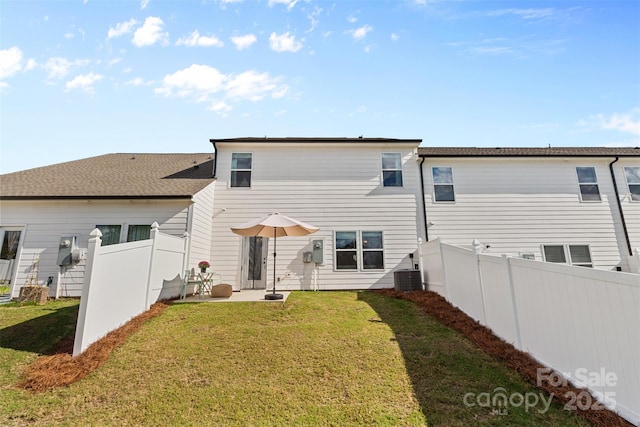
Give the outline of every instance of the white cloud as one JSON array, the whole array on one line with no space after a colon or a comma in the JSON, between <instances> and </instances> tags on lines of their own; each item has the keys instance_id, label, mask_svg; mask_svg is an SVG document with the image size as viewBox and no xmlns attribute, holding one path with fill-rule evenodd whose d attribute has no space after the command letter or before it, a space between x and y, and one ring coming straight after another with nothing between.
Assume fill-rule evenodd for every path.
<instances>
[{"instance_id":1,"label":"white cloud","mask_svg":"<svg viewBox=\"0 0 640 427\"><path fill-rule=\"evenodd\" d=\"M54 79L60 79L64 77L69 71L71 67L71 62L66 59L61 57L50 57L47 61L43 66L49 75L47 77L49 80Z\"/></svg>"},{"instance_id":2,"label":"white cloud","mask_svg":"<svg viewBox=\"0 0 640 427\"><path fill-rule=\"evenodd\" d=\"M504 9L492 11L485 14L488 16L494 16L513 15L521 17L523 19L541 19L550 17L554 15L554 8L531 9L533 8L525 9L521 9L511 8L509 9Z\"/></svg>"},{"instance_id":3,"label":"white cloud","mask_svg":"<svg viewBox=\"0 0 640 427\"><path fill-rule=\"evenodd\" d=\"M118 23L115 27L109 28L107 36L107 39L112 39L110 38L118 37L131 32L133 28L137 23L135 19L130 20L125 22ZM84 38L84 32L82 32L83 36Z\"/></svg>"},{"instance_id":4,"label":"white cloud","mask_svg":"<svg viewBox=\"0 0 640 427\"><path fill-rule=\"evenodd\" d=\"M311 26L309 30L307 30L307 32L311 32L315 30L315 29L319 23L319 17L322 12L323 9L317 6L316 6L313 11L309 12L307 16L308 19L310 20Z\"/></svg>"},{"instance_id":5,"label":"white cloud","mask_svg":"<svg viewBox=\"0 0 640 427\"><path fill-rule=\"evenodd\" d=\"M369 32L373 31L373 28L369 25L365 25L363 26L358 28L354 30L351 30L350 32L354 40L361 40L365 38Z\"/></svg>"},{"instance_id":6,"label":"white cloud","mask_svg":"<svg viewBox=\"0 0 640 427\"><path fill-rule=\"evenodd\" d=\"M267 97L276 98L281 98L288 92L289 88L279 77L272 77L267 72L262 73L251 70L236 74L225 75L215 68L204 65L194 64L186 68L165 76L160 87L155 89L155 93L169 97L189 98L197 102L206 102L210 103L207 109L224 115L233 108L231 104L245 100L254 102L259 101Z\"/></svg>"},{"instance_id":7,"label":"white cloud","mask_svg":"<svg viewBox=\"0 0 640 427\"><path fill-rule=\"evenodd\" d=\"M70 32L66 32L68 33L64 34L64 38L67 39L72 39L74 36L74 34Z\"/></svg>"},{"instance_id":8,"label":"white cloud","mask_svg":"<svg viewBox=\"0 0 640 427\"><path fill-rule=\"evenodd\" d=\"M167 75L163 78L163 83L160 88L154 89L156 93L168 96L186 97L207 95L221 91L224 87L226 76L215 68L204 65L193 64L189 67L171 74Z\"/></svg>"},{"instance_id":9,"label":"white cloud","mask_svg":"<svg viewBox=\"0 0 640 427\"><path fill-rule=\"evenodd\" d=\"M22 69L22 52L19 48L14 46L8 49L0 50L0 80L11 76L18 72Z\"/></svg>"},{"instance_id":10,"label":"white cloud","mask_svg":"<svg viewBox=\"0 0 640 427\"><path fill-rule=\"evenodd\" d=\"M122 58L114 58L110 60L106 63L110 66L112 66L122 61Z\"/></svg>"},{"instance_id":11,"label":"white cloud","mask_svg":"<svg viewBox=\"0 0 640 427\"><path fill-rule=\"evenodd\" d=\"M99 74L89 73L90 74L76 76L73 80L66 82L66 90L67 92L73 89L81 89L83 92L91 94L94 93L93 85L97 82L103 79L104 76Z\"/></svg>"},{"instance_id":12,"label":"white cloud","mask_svg":"<svg viewBox=\"0 0 640 427\"><path fill-rule=\"evenodd\" d=\"M393 41L396 41L400 39L400 37L397 33L393 33L390 35L390 39Z\"/></svg>"},{"instance_id":13,"label":"white cloud","mask_svg":"<svg viewBox=\"0 0 640 427\"><path fill-rule=\"evenodd\" d=\"M141 0L140 7L141 11L142 10L146 9L150 2L150 0Z\"/></svg>"},{"instance_id":14,"label":"white cloud","mask_svg":"<svg viewBox=\"0 0 640 427\"><path fill-rule=\"evenodd\" d=\"M248 48L258 40L254 34L247 34L245 35L239 36L235 36L231 37L231 40L238 50L242 50Z\"/></svg>"},{"instance_id":15,"label":"white cloud","mask_svg":"<svg viewBox=\"0 0 640 427\"><path fill-rule=\"evenodd\" d=\"M268 7L272 7L277 4L280 4L286 6L287 10L291 10L294 7L298 0L269 0L268 3Z\"/></svg>"},{"instance_id":16,"label":"white cloud","mask_svg":"<svg viewBox=\"0 0 640 427\"><path fill-rule=\"evenodd\" d=\"M225 115L233 109L230 105L223 101L214 101L208 108L207 106L207 110L213 111L219 113L223 115Z\"/></svg>"},{"instance_id":17,"label":"white cloud","mask_svg":"<svg viewBox=\"0 0 640 427\"><path fill-rule=\"evenodd\" d=\"M593 127L603 130L613 130L634 135L640 137L640 108L635 108L627 113L614 113L610 115L599 114L590 116L587 120L582 120L578 123L582 126Z\"/></svg>"},{"instance_id":18,"label":"white cloud","mask_svg":"<svg viewBox=\"0 0 640 427\"><path fill-rule=\"evenodd\" d=\"M225 88L227 92L227 96L231 98L237 98L246 99L252 101L258 101L269 95L275 98L280 98L286 94L288 88L282 86L277 78L273 78L267 73L260 73L250 70L234 76L231 76Z\"/></svg>"},{"instance_id":19,"label":"white cloud","mask_svg":"<svg viewBox=\"0 0 640 427\"><path fill-rule=\"evenodd\" d=\"M136 86L147 86L153 84L153 81L146 81L143 79L139 77L133 79L126 82L125 81L125 85Z\"/></svg>"},{"instance_id":20,"label":"white cloud","mask_svg":"<svg viewBox=\"0 0 640 427\"><path fill-rule=\"evenodd\" d=\"M184 45L194 47L194 46L209 47L211 46L220 47L224 46L224 43L214 36L209 37L200 35L198 30L195 30L192 34L187 37L181 38L177 40L176 45Z\"/></svg>"},{"instance_id":21,"label":"white cloud","mask_svg":"<svg viewBox=\"0 0 640 427\"><path fill-rule=\"evenodd\" d=\"M357 22L358 19L355 17L351 15L347 17L347 21L352 24L356 22Z\"/></svg>"},{"instance_id":22,"label":"white cloud","mask_svg":"<svg viewBox=\"0 0 640 427\"><path fill-rule=\"evenodd\" d=\"M164 23L160 17L147 17L141 27L137 29L132 40L132 42L135 46L140 47L152 45L159 41L166 41L168 37L168 33L163 31L163 27Z\"/></svg>"},{"instance_id":23,"label":"white cloud","mask_svg":"<svg viewBox=\"0 0 640 427\"><path fill-rule=\"evenodd\" d=\"M269 40L271 49L277 52L296 52L300 50L303 46L302 42L296 40L294 35L290 35L289 31L280 35L278 35L274 32L270 34Z\"/></svg>"},{"instance_id":24,"label":"white cloud","mask_svg":"<svg viewBox=\"0 0 640 427\"><path fill-rule=\"evenodd\" d=\"M30 58L27 62L25 67L24 70L25 71L29 71L33 69L37 66L38 66L37 62L32 58Z\"/></svg>"}]
</instances>

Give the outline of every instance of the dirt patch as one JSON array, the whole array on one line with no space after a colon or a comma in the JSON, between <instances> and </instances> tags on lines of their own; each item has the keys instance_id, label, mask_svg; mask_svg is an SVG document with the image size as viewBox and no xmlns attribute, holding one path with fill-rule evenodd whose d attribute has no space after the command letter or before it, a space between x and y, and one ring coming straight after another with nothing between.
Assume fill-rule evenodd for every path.
<instances>
[{"instance_id":1,"label":"dirt patch","mask_svg":"<svg viewBox=\"0 0 640 427\"><path fill-rule=\"evenodd\" d=\"M151 306L149 310L135 317L124 325L108 334L88 347L85 351L76 357L72 356L74 340L73 335L61 341L56 348L56 354L49 356L41 356L23 371L23 380L17 386L35 392L50 390L56 387L65 386L76 382L104 364L113 350L124 342L128 336L140 328L145 322L161 313L168 307L169 303L165 302L157 302Z\"/></svg>"},{"instance_id":2,"label":"dirt patch","mask_svg":"<svg viewBox=\"0 0 640 427\"><path fill-rule=\"evenodd\" d=\"M429 291L423 291L403 292L392 289L385 289L374 292L390 297L412 301L424 312L430 315L443 324L463 334L474 343L477 347L501 361L521 374L528 382L552 395L555 400L564 405L570 402L570 396L586 396L580 393L587 390L573 387L569 384L565 386L554 386L544 381L540 387L537 383L539 368L546 368L534 359L527 353L518 350L498 337L488 328L482 325L448 302L439 294ZM598 426L619 426L632 427L634 426L613 412L605 409L597 410L578 410L579 415ZM579 398L574 404L587 407L589 402L581 402ZM595 398L591 398L591 402L595 402Z\"/></svg>"}]
</instances>

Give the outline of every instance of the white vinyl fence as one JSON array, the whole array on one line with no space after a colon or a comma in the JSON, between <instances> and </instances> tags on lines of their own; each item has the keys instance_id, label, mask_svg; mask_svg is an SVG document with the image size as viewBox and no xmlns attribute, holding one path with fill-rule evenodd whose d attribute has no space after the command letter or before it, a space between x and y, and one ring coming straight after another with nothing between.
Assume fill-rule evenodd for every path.
<instances>
[{"instance_id":1,"label":"white vinyl fence","mask_svg":"<svg viewBox=\"0 0 640 427\"><path fill-rule=\"evenodd\" d=\"M189 239L188 232L182 238L160 233L158 224L154 223L151 227L150 239L106 246L101 246L101 233L97 228L90 233L85 274L77 323L73 355L81 353L91 344L122 325L134 317L149 309L151 305L161 299L168 299L179 295L181 290L181 278L188 255Z\"/></svg>"},{"instance_id":2,"label":"white vinyl fence","mask_svg":"<svg viewBox=\"0 0 640 427\"><path fill-rule=\"evenodd\" d=\"M476 320L493 330L495 334L519 349L526 352L543 364L563 374L567 380L579 387L586 387L598 398L630 422L640 426L640 275L608 271L508 257L493 256L446 244L437 239L421 244L424 278L428 290L435 291Z\"/></svg>"}]
</instances>

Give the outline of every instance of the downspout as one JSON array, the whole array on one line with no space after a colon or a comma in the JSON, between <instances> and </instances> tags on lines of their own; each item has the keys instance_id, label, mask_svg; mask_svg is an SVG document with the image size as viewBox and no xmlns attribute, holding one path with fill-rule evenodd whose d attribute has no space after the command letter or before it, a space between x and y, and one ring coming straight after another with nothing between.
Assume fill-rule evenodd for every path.
<instances>
[{"instance_id":1,"label":"downspout","mask_svg":"<svg viewBox=\"0 0 640 427\"><path fill-rule=\"evenodd\" d=\"M212 143L214 151L214 160L212 177L215 178L217 178L216 174L217 172L217 168L218 152L215 141L211 140L209 141Z\"/></svg>"},{"instance_id":2,"label":"downspout","mask_svg":"<svg viewBox=\"0 0 640 427\"><path fill-rule=\"evenodd\" d=\"M621 219L621 222L625 238L629 256L633 256L633 252L631 246L630 240L622 206L617 185L613 168L613 164L619 160L619 157L616 157L614 161L609 164L609 168L613 184L615 195L616 200Z\"/></svg>"},{"instance_id":3,"label":"downspout","mask_svg":"<svg viewBox=\"0 0 640 427\"><path fill-rule=\"evenodd\" d=\"M422 157L420 165L420 177L421 187L420 192L421 196L422 208L424 222L425 238L425 242L429 241L427 217L426 207L424 183L423 168L423 164L427 157Z\"/></svg>"}]
</instances>

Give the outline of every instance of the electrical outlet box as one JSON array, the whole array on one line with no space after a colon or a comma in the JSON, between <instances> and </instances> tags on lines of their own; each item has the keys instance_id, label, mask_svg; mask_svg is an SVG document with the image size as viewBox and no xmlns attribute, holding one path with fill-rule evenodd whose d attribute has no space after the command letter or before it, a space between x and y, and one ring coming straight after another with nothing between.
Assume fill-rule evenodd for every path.
<instances>
[{"instance_id":1,"label":"electrical outlet box","mask_svg":"<svg viewBox=\"0 0 640 427\"><path fill-rule=\"evenodd\" d=\"M76 236L68 236L66 237L61 237L59 244L59 250L57 260L57 265L71 265L73 262L72 252L76 249Z\"/></svg>"},{"instance_id":2,"label":"electrical outlet box","mask_svg":"<svg viewBox=\"0 0 640 427\"><path fill-rule=\"evenodd\" d=\"M317 264L324 264L324 240L318 239L316 240L312 240L312 261Z\"/></svg>"}]
</instances>

